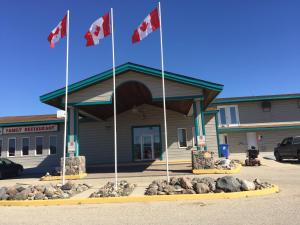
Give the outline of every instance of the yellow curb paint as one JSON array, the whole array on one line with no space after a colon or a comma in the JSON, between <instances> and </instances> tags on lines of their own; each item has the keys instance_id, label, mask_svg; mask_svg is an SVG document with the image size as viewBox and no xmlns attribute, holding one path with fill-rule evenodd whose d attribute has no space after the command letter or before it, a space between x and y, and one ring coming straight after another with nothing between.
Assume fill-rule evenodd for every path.
<instances>
[{"instance_id":1,"label":"yellow curb paint","mask_svg":"<svg viewBox=\"0 0 300 225\"><path fill-rule=\"evenodd\" d=\"M192 170L192 173L195 174L234 174L239 173L242 167L241 163L240 165L239 163L236 168L231 170L221 169L196 169Z\"/></svg>"},{"instance_id":2,"label":"yellow curb paint","mask_svg":"<svg viewBox=\"0 0 300 225\"><path fill-rule=\"evenodd\" d=\"M0 201L0 206L39 206L62 205L67 205L90 204L118 203L144 202L167 201L174 201L197 200L225 199L242 198L242 197L261 196L280 192L279 191L279 187L275 185L271 186L273 187L260 190L249 191L226 193L219 193L197 194L190 194L168 195L142 196L115 197L105 198L96 198L74 199L68 199L46 200L4 200Z\"/></svg>"},{"instance_id":3,"label":"yellow curb paint","mask_svg":"<svg viewBox=\"0 0 300 225\"><path fill-rule=\"evenodd\" d=\"M74 180L81 179L87 176L87 173L82 173L78 175L66 175L65 178L67 180ZM60 176L44 176L39 179L42 181L49 181L60 180L63 178Z\"/></svg>"}]
</instances>

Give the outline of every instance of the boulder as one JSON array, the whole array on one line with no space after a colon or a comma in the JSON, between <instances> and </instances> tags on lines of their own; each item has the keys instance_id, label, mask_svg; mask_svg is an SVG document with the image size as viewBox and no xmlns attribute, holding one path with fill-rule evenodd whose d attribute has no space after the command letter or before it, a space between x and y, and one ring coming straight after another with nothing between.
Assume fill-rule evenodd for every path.
<instances>
[{"instance_id":1,"label":"boulder","mask_svg":"<svg viewBox=\"0 0 300 225\"><path fill-rule=\"evenodd\" d=\"M208 185L204 183L197 183L195 184L194 185L194 189L197 194L201 194L210 192L210 189Z\"/></svg>"},{"instance_id":2,"label":"boulder","mask_svg":"<svg viewBox=\"0 0 300 225\"><path fill-rule=\"evenodd\" d=\"M34 199L35 200L42 200L46 197L45 196L43 193L39 192L35 194Z\"/></svg>"},{"instance_id":3,"label":"boulder","mask_svg":"<svg viewBox=\"0 0 300 225\"><path fill-rule=\"evenodd\" d=\"M170 185L179 185L180 183L178 178L174 177L173 176L170 180Z\"/></svg>"},{"instance_id":4,"label":"boulder","mask_svg":"<svg viewBox=\"0 0 300 225\"><path fill-rule=\"evenodd\" d=\"M182 194L196 194L196 192L194 190L190 189L183 189L182 192Z\"/></svg>"},{"instance_id":5,"label":"boulder","mask_svg":"<svg viewBox=\"0 0 300 225\"><path fill-rule=\"evenodd\" d=\"M241 191L241 185L239 181L235 178L231 176L225 176L218 179L217 180L216 184L216 188L221 189L225 192L237 192Z\"/></svg>"},{"instance_id":6,"label":"boulder","mask_svg":"<svg viewBox=\"0 0 300 225\"><path fill-rule=\"evenodd\" d=\"M54 196L57 191L57 189L53 188L55 187L49 186L47 187L46 188L44 193L46 196L47 197L50 199L53 198L53 194Z\"/></svg>"},{"instance_id":7,"label":"boulder","mask_svg":"<svg viewBox=\"0 0 300 225\"><path fill-rule=\"evenodd\" d=\"M6 193L8 194L10 199L14 199L13 198L17 193L18 192L16 188L17 187L12 186L14 187L10 187L8 188Z\"/></svg>"},{"instance_id":8,"label":"boulder","mask_svg":"<svg viewBox=\"0 0 300 225\"><path fill-rule=\"evenodd\" d=\"M182 177L180 180L181 187L185 189L193 189L193 185L190 178L186 177Z\"/></svg>"},{"instance_id":9,"label":"boulder","mask_svg":"<svg viewBox=\"0 0 300 225\"><path fill-rule=\"evenodd\" d=\"M156 188L150 187L152 188L148 188L145 193L145 195L157 195L158 192Z\"/></svg>"},{"instance_id":10,"label":"boulder","mask_svg":"<svg viewBox=\"0 0 300 225\"><path fill-rule=\"evenodd\" d=\"M6 192L7 192L7 188L5 187L1 187L0 190L0 200L7 200L9 196Z\"/></svg>"},{"instance_id":11,"label":"boulder","mask_svg":"<svg viewBox=\"0 0 300 225\"><path fill-rule=\"evenodd\" d=\"M203 177L205 178L201 178L199 182L199 183L203 183L209 186L210 190L213 191L216 189L216 183L214 179L210 177Z\"/></svg>"},{"instance_id":12,"label":"boulder","mask_svg":"<svg viewBox=\"0 0 300 225\"><path fill-rule=\"evenodd\" d=\"M69 181L60 187L62 188L60 189L65 190L71 190L74 186L75 185L71 182Z\"/></svg>"},{"instance_id":13,"label":"boulder","mask_svg":"<svg viewBox=\"0 0 300 225\"><path fill-rule=\"evenodd\" d=\"M256 186L255 186L254 182L246 180L240 180L241 186L241 190L246 191L255 190Z\"/></svg>"},{"instance_id":14,"label":"boulder","mask_svg":"<svg viewBox=\"0 0 300 225\"><path fill-rule=\"evenodd\" d=\"M174 194L176 191L175 187L171 185L168 185L164 188L164 192L169 195L172 194Z\"/></svg>"}]
</instances>

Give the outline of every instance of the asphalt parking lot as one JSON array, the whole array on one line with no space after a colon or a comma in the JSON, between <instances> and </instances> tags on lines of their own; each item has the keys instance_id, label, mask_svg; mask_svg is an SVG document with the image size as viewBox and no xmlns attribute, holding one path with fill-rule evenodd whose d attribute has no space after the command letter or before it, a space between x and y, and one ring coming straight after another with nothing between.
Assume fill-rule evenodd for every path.
<instances>
[{"instance_id":1,"label":"asphalt parking lot","mask_svg":"<svg viewBox=\"0 0 300 225\"><path fill-rule=\"evenodd\" d=\"M280 193L266 196L234 199L195 201L160 202L134 203L91 205L27 207L1 207L1 225L8 224L94 224L183 224L239 224L280 224L284 225L289 224L300 224L300 163L297 161L287 161L280 163L273 160L272 157L267 157L263 160L263 166L259 167L244 167L241 172L235 176L250 179L258 178L279 185L280 189ZM114 179L109 176L104 177L100 174L94 173L88 177L84 181L95 186L99 186L110 180ZM137 183L142 186L145 186L158 177L147 174L147 176L132 176L127 178L128 182ZM38 182L36 178L26 178L22 179L0 180L0 186L17 183L34 183ZM185 165L179 165L177 170L182 170ZM159 170L163 170L163 165L155 167ZM212 175L214 177L223 175Z\"/></svg>"}]
</instances>

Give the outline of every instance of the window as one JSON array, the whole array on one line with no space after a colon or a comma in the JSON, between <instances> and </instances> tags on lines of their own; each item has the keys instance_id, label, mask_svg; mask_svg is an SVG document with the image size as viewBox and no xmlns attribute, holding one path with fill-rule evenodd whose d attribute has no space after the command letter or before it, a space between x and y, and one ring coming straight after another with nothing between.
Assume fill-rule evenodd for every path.
<instances>
[{"instance_id":1,"label":"window","mask_svg":"<svg viewBox=\"0 0 300 225\"><path fill-rule=\"evenodd\" d=\"M22 138L22 155L24 156L25 155L29 155L29 138Z\"/></svg>"},{"instance_id":2,"label":"window","mask_svg":"<svg viewBox=\"0 0 300 225\"><path fill-rule=\"evenodd\" d=\"M267 101L263 101L262 104L263 113L264 112L270 112L271 110L271 102Z\"/></svg>"},{"instance_id":3,"label":"window","mask_svg":"<svg viewBox=\"0 0 300 225\"><path fill-rule=\"evenodd\" d=\"M0 158L2 154L2 144L3 142L1 138L0 141Z\"/></svg>"},{"instance_id":4,"label":"window","mask_svg":"<svg viewBox=\"0 0 300 225\"><path fill-rule=\"evenodd\" d=\"M229 106L220 106L218 107L219 113L218 112L219 121L219 125L238 125L239 123L238 107L235 105L231 105Z\"/></svg>"},{"instance_id":5,"label":"window","mask_svg":"<svg viewBox=\"0 0 300 225\"><path fill-rule=\"evenodd\" d=\"M180 148L188 147L187 146L187 133L185 128L178 128L178 143Z\"/></svg>"},{"instance_id":6,"label":"window","mask_svg":"<svg viewBox=\"0 0 300 225\"><path fill-rule=\"evenodd\" d=\"M56 154L57 150L57 137L55 136L50 136L49 141L49 153L50 155L55 154Z\"/></svg>"},{"instance_id":7,"label":"window","mask_svg":"<svg viewBox=\"0 0 300 225\"><path fill-rule=\"evenodd\" d=\"M9 157L14 156L15 156L16 146L16 140L15 138L11 138L9 139L8 140L8 155Z\"/></svg>"},{"instance_id":8,"label":"window","mask_svg":"<svg viewBox=\"0 0 300 225\"><path fill-rule=\"evenodd\" d=\"M296 144L300 144L300 136L296 136L298 137L295 137L293 143ZM0 139L0 141L1 141L1 140Z\"/></svg>"},{"instance_id":9,"label":"window","mask_svg":"<svg viewBox=\"0 0 300 225\"><path fill-rule=\"evenodd\" d=\"M43 137L36 137L36 155L42 155L43 153Z\"/></svg>"},{"instance_id":10,"label":"window","mask_svg":"<svg viewBox=\"0 0 300 225\"><path fill-rule=\"evenodd\" d=\"M282 141L281 145L284 146L292 144L292 142L293 138L291 137L287 138L286 138Z\"/></svg>"}]
</instances>

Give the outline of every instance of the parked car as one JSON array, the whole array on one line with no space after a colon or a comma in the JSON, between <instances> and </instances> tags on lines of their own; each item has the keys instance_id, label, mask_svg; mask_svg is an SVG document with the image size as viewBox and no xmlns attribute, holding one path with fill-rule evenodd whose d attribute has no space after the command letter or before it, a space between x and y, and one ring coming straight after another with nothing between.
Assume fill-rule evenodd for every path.
<instances>
[{"instance_id":1,"label":"parked car","mask_svg":"<svg viewBox=\"0 0 300 225\"><path fill-rule=\"evenodd\" d=\"M9 177L20 176L22 174L23 170L23 166L19 164L15 163L10 160L4 158L0 158L0 179L6 178Z\"/></svg>"},{"instance_id":2,"label":"parked car","mask_svg":"<svg viewBox=\"0 0 300 225\"><path fill-rule=\"evenodd\" d=\"M284 140L280 143L278 145L274 150L274 155L276 159L276 161L281 161L284 159L296 159L300 160L300 136L296 136L294 137L290 137L283 139Z\"/></svg>"}]
</instances>

